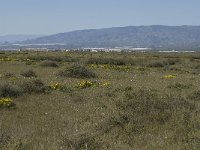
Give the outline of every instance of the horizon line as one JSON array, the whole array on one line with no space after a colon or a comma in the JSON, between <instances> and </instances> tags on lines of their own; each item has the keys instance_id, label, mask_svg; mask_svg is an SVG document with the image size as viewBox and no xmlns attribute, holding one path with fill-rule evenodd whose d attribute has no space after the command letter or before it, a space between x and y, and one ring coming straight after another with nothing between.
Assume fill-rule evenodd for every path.
<instances>
[{"instance_id":1,"label":"horizon line","mask_svg":"<svg viewBox=\"0 0 200 150\"><path fill-rule=\"evenodd\" d=\"M63 33L74 32L78 31L89 30L97 30L106 29L117 28L132 27L140 27L155 26L159 26L174 27L181 27L185 26L196 27L200 26L200 25L185 25L187 24L179 25L167 25L157 24L154 24L150 25L135 25L119 26L107 27L91 28L77 29L66 31L62 31L54 33L43 34L39 33L34 34L32 33L27 33L29 34L24 33L8 34L4 34L0 35L0 37L5 36L47 36Z\"/></svg>"}]
</instances>

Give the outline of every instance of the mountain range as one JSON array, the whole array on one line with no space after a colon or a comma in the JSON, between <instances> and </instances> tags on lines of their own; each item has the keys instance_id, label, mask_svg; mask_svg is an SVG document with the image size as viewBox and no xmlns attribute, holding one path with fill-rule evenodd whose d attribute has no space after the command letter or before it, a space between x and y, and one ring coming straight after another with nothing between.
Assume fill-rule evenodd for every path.
<instances>
[{"instance_id":1,"label":"mountain range","mask_svg":"<svg viewBox=\"0 0 200 150\"><path fill-rule=\"evenodd\" d=\"M17 34L15 35L6 35L0 36L0 43L14 43L23 41L37 38L44 36L45 35L28 35L18 34L20 35Z\"/></svg>"},{"instance_id":2,"label":"mountain range","mask_svg":"<svg viewBox=\"0 0 200 150\"><path fill-rule=\"evenodd\" d=\"M200 49L200 26L171 26L153 25L151 26L136 26L118 27L99 29L94 29L80 30L69 32L60 33L48 36L41 37L33 39L22 41L24 42L19 42L20 44L37 45L43 44L46 45L51 45L55 44L60 45L60 47L71 48L75 48L98 47L106 48L121 47L135 47L139 48L143 47L165 49L165 48L182 49Z\"/></svg>"}]
</instances>

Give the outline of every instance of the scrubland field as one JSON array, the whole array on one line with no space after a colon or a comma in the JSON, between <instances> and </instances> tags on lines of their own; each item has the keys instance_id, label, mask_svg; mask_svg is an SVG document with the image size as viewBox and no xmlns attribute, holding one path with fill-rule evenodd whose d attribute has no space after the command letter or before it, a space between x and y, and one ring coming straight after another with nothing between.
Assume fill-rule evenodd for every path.
<instances>
[{"instance_id":1,"label":"scrubland field","mask_svg":"<svg viewBox=\"0 0 200 150\"><path fill-rule=\"evenodd\" d=\"M82 52L0 52L0 149L4 150L109 150L180 150L184 149L193 150L199 150L200 144L200 53L116 53L112 52L108 53L100 52L96 53Z\"/></svg>"}]
</instances>

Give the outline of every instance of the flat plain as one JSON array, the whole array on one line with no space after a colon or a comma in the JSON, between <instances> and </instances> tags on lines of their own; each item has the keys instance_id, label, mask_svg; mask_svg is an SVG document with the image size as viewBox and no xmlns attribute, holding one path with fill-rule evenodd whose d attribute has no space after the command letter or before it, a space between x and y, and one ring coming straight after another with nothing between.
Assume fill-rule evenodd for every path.
<instances>
[{"instance_id":1,"label":"flat plain","mask_svg":"<svg viewBox=\"0 0 200 150\"><path fill-rule=\"evenodd\" d=\"M5 52L0 52L0 149L11 150L89 150L100 149L129 150L152 150L161 149L166 150L177 149L190 149L197 150L200 146L200 53L183 53L133 52L129 53L121 52L99 52L95 53L89 52L37 52L32 51L12 52Z\"/></svg>"}]
</instances>

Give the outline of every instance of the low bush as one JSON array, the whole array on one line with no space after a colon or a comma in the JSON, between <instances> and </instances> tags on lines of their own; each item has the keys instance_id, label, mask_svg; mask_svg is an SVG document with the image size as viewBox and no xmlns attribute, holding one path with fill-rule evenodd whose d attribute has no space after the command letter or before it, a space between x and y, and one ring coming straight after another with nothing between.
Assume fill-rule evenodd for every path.
<instances>
[{"instance_id":1,"label":"low bush","mask_svg":"<svg viewBox=\"0 0 200 150\"><path fill-rule=\"evenodd\" d=\"M56 62L48 60L44 61L40 64L40 66L45 67L58 67L58 64L57 66Z\"/></svg>"},{"instance_id":2,"label":"low bush","mask_svg":"<svg viewBox=\"0 0 200 150\"><path fill-rule=\"evenodd\" d=\"M11 98L0 98L0 108L5 107L9 108L12 107L16 106L16 105Z\"/></svg>"},{"instance_id":3,"label":"low bush","mask_svg":"<svg viewBox=\"0 0 200 150\"><path fill-rule=\"evenodd\" d=\"M172 143L176 142L180 142L184 143L191 139L196 138L187 131L194 130L193 121L194 121L191 115L193 113L195 113L196 109L195 103L184 98L170 95L161 96L156 91L143 89L135 91L131 89L126 91L124 97L118 101L116 105L118 109L118 111L106 121L103 123L101 128L102 132L107 134L115 132L118 137L123 137L124 141L131 146L135 143L134 139L138 136L141 138L146 136L151 133L157 132L156 134L162 135L163 131L174 133L171 135L169 134L168 140L172 142Z\"/></svg>"},{"instance_id":4,"label":"low bush","mask_svg":"<svg viewBox=\"0 0 200 150\"><path fill-rule=\"evenodd\" d=\"M188 99L196 101L200 101L200 90L196 90L198 91L194 91L190 96L189 94Z\"/></svg>"},{"instance_id":5,"label":"low bush","mask_svg":"<svg viewBox=\"0 0 200 150\"><path fill-rule=\"evenodd\" d=\"M167 59L169 60L165 60L159 61L161 60L157 61L154 61L146 65L148 67L162 67L174 65L181 60L175 59Z\"/></svg>"},{"instance_id":6,"label":"low bush","mask_svg":"<svg viewBox=\"0 0 200 150\"><path fill-rule=\"evenodd\" d=\"M177 82L177 83L167 86L168 88L173 89L181 90L185 89L189 89L192 85L191 84L189 85L185 85Z\"/></svg>"},{"instance_id":7,"label":"low bush","mask_svg":"<svg viewBox=\"0 0 200 150\"><path fill-rule=\"evenodd\" d=\"M58 74L58 75L66 77L81 78L93 78L98 76L91 70L84 66L77 63L76 63L67 68L63 71L60 71Z\"/></svg>"},{"instance_id":8,"label":"low bush","mask_svg":"<svg viewBox=\"0 0 200 150\"><path fill-rule=\"evenodd\" d=\"M52 61L61 62L61 61L66 62L74 62L75 60L75 59L69 56L55 57L57 56L44 56L40 55L36 56L30 56L26 58L32 61L46 61L44 60L48 61Z\"/></svg>"},{"instance_id":9,"label":"low bush","mask_svg":"<svg viewBox=\"0 0 200 150\"><path fill-rule=\"evenodd\" d=\"M36 63L36 61L30 60L29 59L25 61L25 64L28 65L35 65Z\"/></svg>"},{"instance_id":10,"label":"low bush","mask_svg":"<svg viewBox=\"0 0 200 150\"><path fill-rule=\"evenodd\" d=\"M132 59L121 59L107 58L90 58L87 62L87 64L98 64L96 65L101 64L117 65L131 65L135 64L135 61Z\"/></svg>"},{"instance_id":11,"label":"low bush","mask_svg":"<svg viewBox=\"0 0 200 150\"><path fill-rule=\"evenodd\" d=\"M0 83L0 97L16 97L20 95L21 93L21 91L19 87L15 85L10 84L12 83L2 82L4 83Z\"/></svg>"},{"instance_id":12,"label":"low bush","mask_svg":"<svg viewBox=\"0 0 200 150\"><path fill-rule=\"evenodd\" d=\"M87 81L83 81L79 83L77 83L79 84L75 86L78 88L86 88L94 86L94 83L86 80Z\"/></svg>"},{"instance_id":13,"label":"low bush","mask_svg":"<svg viewBox=\"0 0 200 150\"><path fill-rule=\"evenodd\" d=\"M31 94L34 93L46 93L48 89L40 79L31 79L27 81L22 84L21 87L23 91L23 92Z\"/></svg>"},{"instance_id":14,"label":"low bush","mask_svg":"<svg viewBox=\"0 0 200 150\"><path fill-rule=\"evenodd\" d=\"M15 77L15 74L10 72L8 72L3 75L5 78L10 78Z\"/></svg>"},{"instance_id":15,"label":"low bush","mask_svg":"<svg viewBox=\"0 0 200 150\"><path fill-rule=\"evenodd\" d=\"M157 61L147 64L147 67L163 67L167 65L165 62L160 61Z\"/></svg>"},{"instance_id":16,"label":"low bush","mask_svg":"<svg viewBox=\"0 0 200 150\"><path fill-rule=\"evenodd\" d=\"M182 71L182 69L174 66L172 67L170 67L169 70L172 71Z\"/></svg>"},{"instance_id":17,"label":"low bush","mask_svg":"<svg viewBox=\"0 0 200 150\"><path fill-rule=\"evenodd\" d=\"M37 77L36 73L32 70L25 70L27 71L24 71L20 74L24 77Z\"/></svg>"},{"instance_id":18,"label":"low bush","mask_svg":"<svg viewBox=\"0 0 200 150\"><path fill-rule=\"evenodd\" d=\"M200 64L196 65L195 64L194 69L200 69L200 65L198 65Z\"/></svg>"}]
</instances>

